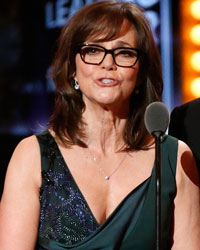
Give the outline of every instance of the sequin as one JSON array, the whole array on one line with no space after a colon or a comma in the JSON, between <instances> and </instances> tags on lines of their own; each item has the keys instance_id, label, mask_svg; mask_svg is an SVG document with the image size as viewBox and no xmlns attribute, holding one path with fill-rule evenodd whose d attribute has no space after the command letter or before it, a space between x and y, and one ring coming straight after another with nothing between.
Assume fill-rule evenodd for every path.
<instances>
[{"instance_id":1,"label":"sequin","mask_svg":"<svg viewBox=\"0 0 200 250\"><path fill-rule=\"evenodd\" d=\"M40 212L39 233L38 237L40 237L57 241L71 245L80 242L96 230L99 226L91 212L82 194L76 184L61 154L55 141L48 131L36 135L40 145L42 162L42 177L43 181L40 193L40 203L41 207Z\"/></svg>"}]
</instances>

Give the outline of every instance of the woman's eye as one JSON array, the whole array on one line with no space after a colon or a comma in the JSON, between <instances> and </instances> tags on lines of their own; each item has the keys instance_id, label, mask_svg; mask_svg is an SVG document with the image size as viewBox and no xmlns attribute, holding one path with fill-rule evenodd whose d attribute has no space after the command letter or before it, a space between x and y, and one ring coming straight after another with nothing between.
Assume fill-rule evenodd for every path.
<instances>
[{"instance_id":1,"label":"woman's eye","mask_svg":"<svg viewBox=\"0 0 200 250\"><path fill-rule=\"evenodd\" d=\"M85 54L90 54L91 55L100 53L102 51L98 48L90 47L86 48L85 49Z\"/></svg>"},{"instance_id":2,"label":"woman's eye","mask_svg":"<svg viewBox=\"0 0 200 250\"><path fill-rule=\"evenodd\" d=\"M135 52L130 50L122 50L118 52L117 53L118 56L129 57L136 57L137 56Z\"/></svg>"}]
</instances>

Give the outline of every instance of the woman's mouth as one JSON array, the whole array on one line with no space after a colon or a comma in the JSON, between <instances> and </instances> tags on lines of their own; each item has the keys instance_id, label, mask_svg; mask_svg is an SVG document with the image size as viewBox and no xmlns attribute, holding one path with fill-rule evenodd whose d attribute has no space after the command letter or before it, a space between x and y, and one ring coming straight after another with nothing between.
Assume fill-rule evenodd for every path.
<instances>
[{"instance_id":1,"label":"woman's mouth","mask_svg":"<svg viewBox=\"0 0 200 250\"><path fill-rule=\"evenodd\" d=\"M102 79L98 79L98 84L101 86L105 86L105 87L107 86L111 87L109 86L114 86L118 84L118 81L114 79L108 78L100 78Z\"/></svg>"},{"instance_id":2,"label":"woman's mouth","mask_svg":"<svg viewBox=\"0 0 200 250\"><path fill-rule=\"evenodd\" d=\"M111 79L107 79L103 78L102 80L101 78L101 82L105 83L108 84L106 83L111 83L115 80Z\"/></svg>"}]
</instances>

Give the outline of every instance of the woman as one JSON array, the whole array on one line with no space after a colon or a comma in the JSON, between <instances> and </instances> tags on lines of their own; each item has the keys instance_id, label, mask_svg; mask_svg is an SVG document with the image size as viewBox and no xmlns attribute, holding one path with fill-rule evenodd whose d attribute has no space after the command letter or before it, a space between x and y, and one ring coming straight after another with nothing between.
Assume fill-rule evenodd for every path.
<instances>
[{"instance_id":1,"label":"woman","mask_svg":"<svg viewBox=\"0 0 200 250\"><path fill-rule=\"evenodd\" d=\"M161 99L162 89L162 81L159 56L148 24L142 12L136 5L129 3L118 3L114 1L106 1L87 5L75 14L63 28L59 41L58 49L53 65L53 76L57 90L55 108L51 118L49 131L24 139L17 147L9 164L0 210L1 250L25 250L38 249L58 250L63 249L90 250L98 249L145 250L155 250L155 205L154 140L146 131L143 119L145 109L148 104ZM162 185L162 239L163 249L198 250L200 245L199 190L195 164L190 149L182 142L177 143L175 138L164 136L162 143L163 156Z\"/></svg>"}]
</instances>

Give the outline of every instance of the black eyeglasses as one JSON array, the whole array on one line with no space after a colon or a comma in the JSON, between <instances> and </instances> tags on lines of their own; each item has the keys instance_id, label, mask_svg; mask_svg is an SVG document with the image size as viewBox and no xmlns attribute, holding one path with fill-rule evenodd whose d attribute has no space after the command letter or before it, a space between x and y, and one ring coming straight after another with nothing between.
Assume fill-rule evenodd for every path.
<instances>
[{"instance_id":1,"label":"black eyeglasses","mask_svg":"<svg viewBox=\"0 0 200 250\"><path fill-rule=\"evenodd\" d=\"M134 66L137 62L142 53L141 49L125 47L120 47L113 49L109 49L109 50L101 46L93 44L89 44L85 43L85 44L78 45L78 53L80 53L81 59L82 59L84 63L89 64L96 65L100 65L103 61L107 54L111 54L113 58L114 63L118 66L123 67L130 67Z\"/></svg>"}]
</instances>

